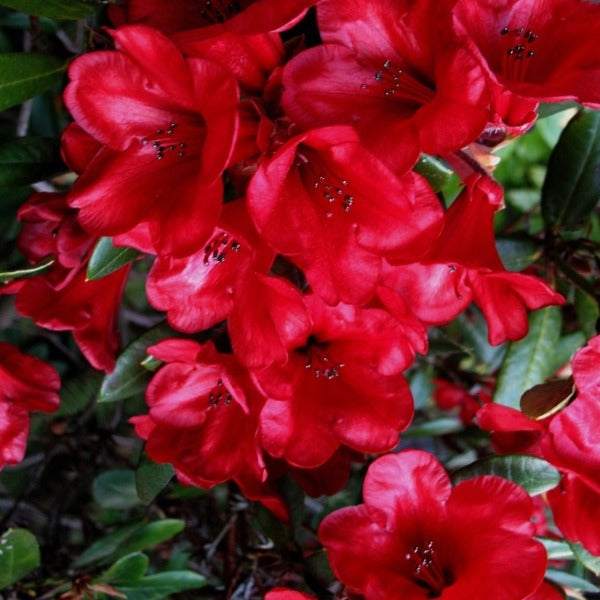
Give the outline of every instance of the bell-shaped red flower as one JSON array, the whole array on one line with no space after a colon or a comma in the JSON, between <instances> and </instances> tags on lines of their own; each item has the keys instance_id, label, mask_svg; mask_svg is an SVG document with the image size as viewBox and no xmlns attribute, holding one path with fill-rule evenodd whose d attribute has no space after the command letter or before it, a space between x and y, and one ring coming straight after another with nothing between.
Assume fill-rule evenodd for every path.
<instances>
[{"instance_id":1,"label":"bell-shaped red flower","mask_svg":"<svg viewBox=\"0 0 600 600\"><path fill-rule=\"evenodd\" d=\"M127 24L142 24L151 26L169 35L181 31L198 28L225 29L239 33L248 34L282 30L290 27L302 17L306 11L317 0L130 0L124 0L117 6L109 5L109 16L116 26Z\"/></svg>"},{"instance_id":2,"label":"bell-shaped red flower","mask_svg":"<svg viewBox=\"0 0 600 600\"><path fill-rule=\"evenodd\" d=\"M408 600L424 600L428 598L456 600L493 598L497 600L525 600L541 585L546 567L546 551L533 537L535 530L530 520L534 509L531 499L524 490L515 484L494 476L483 476L464 481L452 488L448 475L433 456L418 450L408 450L377 459L369 468L363 486L364 504L340 509L328 515L321 523L318 534L327 551L334 573L351 591L364 595L366 600L388 600L393 597ZM520 569L513 568L516 560Z\"/></svg>"},{"instance_id":3,"label":"bell-shaped red flower","mask_svg":"<svg viewBox=\"0 0 600 600\"><path fill-rule=\"evenodd\" d=\"M440 3L430 0L420 2L375 0L325 0L318 3L317 13L320 31L324 44L300 53L285 67L283 104L287 114L303 128L345 124L354 126L365 145L397 172L405 172L416 162L421 151L433 154L457 150L477 139L489 118L489 96L485 72L473 55L453 38L449 16Z\"/></svg>"},{"instance_id":4,"label":"bell-shaped red flower","mask_svg":"<svg viewBox=\"0 0 600 600\"><path fill-rule=\"evenodd\" d=\"M516 340L524 336L528 329L527 309L535 309L554 304L564 304L564 298L535 276L506 271L495 247L493 222L494 214L502 205L502 188L489 177L473 174L465 180L465 188L445 214L442 232L430 249L427 255L418 262L389 269L384 276L385 285L396 290L411 305L417 317L427 324L443 324L457 316L472 300L480 307L487 321L489 342L495 345L507 340Z\"/></svg>"},{"instance_id":5,"label":"bell-shaped red flower","mask_svg":"<svg viewBox=\"0 0 600 600\"><path fill-rule=\"evenodd\" d=\"M218 353L211 342L202 345L192 340L168 339L148 348L148 354L166 363L160 368L147 387L146 396L149 414L132 418L137 434L147 440L146 451L154 461L172 464L185 482L206 488L235 477L242 472L258 473L259 482L267 477L257 436L258 414L262 405L262 398L243 367L230 355Z\"/></svg>"},{"instance_id":6,"label":"bell-shaped red flower","mask_svg":"<svg viewBox=\"0 0 600 600\"><path fill-rule=\"evenodd\" d=\"M380 453L392 449L398 442L399 433L407 427L413 417L413 402L407 383L400 372L407 366L401 325L383 309L359 309L350 305L328 306L314 295L306 297L309 315L313 323L310 338L292 353L286 363L273 365L254 373L255 379L268 399L261 413L260 421L262 445L270 454L300 468L313 468L324 464L343 444L359 452Z\"/></svg>"},{"instance_id":7,"label":"bell-shaped red flower","mask_svg":"<svg viewBox=\"0 0 600 600\"><path fill-rule=\"evenodd\" d=\"M283 278L267 275L274 258L274 252L265 245L253 228L243 202L239 200L225 204L220 224L203 249L185 258L158 257L149 274L147 284L148 299L155 308L167 311L168 322L176 329L190 333L207 329L226 319L233 350L239 360L248 367L263 367L275 361L286 361L288 348L304 342L310 326L300 291Z\"/></svg>"},{"instance_id":8,"label":"bell-shaped red flower","mask_svg":"<svg viewBox=\"0 0 600 600\"><path fill-rule=\"evenodd\" d=\"M70 205L80 209L79 219L84 228L97 235L113 236L131 231L141 224L147 224L156 253L184 256L194 252L206 242L216 224L222 202L222 173L231 155L236 131L238 98L236 82L226 69L211 61L198 58L184 59L174 45L158 31L142 26L130 26L112 32L118 50L93 52L80 57L71 65L69 72L71 80L65 91L65 102L78 125L102 145L69 192Z\"/></svg>"},{"instance_id":9,"label":"bell-shaped red flower","mask_svg":"<svg viewBox=\"0 0 600 600\"><path fill-rule=\"evenodd\" d=\"M600 57L597 51L597 32L600 27L600 6L593 2L578 0L551 0L547 2L536 2L532 0L517 0L509 2L458 0L453 7L455 31L463 33L463 43L477 52L493 83L495 111L506 124L517 128L521 125L529 125L538 102L557 102L573 100L596 107L600 106Z\"/></svg>"},{"instance_id":10,"label":"bell-shaped red flower","mask_svg":"<svg viewBox=\"0 0 600 600\"><path fill-rule=\"evenodd\" d=\"M98 369L112 370L120 343L117 331L117 317L119 305L130 267L124 267L98 280L86 280L87 261L97 238L84 231L77 220L77 212L67 206L65 195L40 193L32 196L19 210L19 219L24 223L17 241L18 247L33 264L50 254L55 261L48 272L20 282L16 300L16 308L22 315L30 317L40 326L53 330L68 330L73 332L74 339L91 365Z\"/></svg>"},{"instance_id":11,"label":"bell-shaped red flower","mask_svg":"<svg viewBox=\"0 0 600 600\"><path fill-rule=\"evenodd\" d=\"M60 400L58 394L60 383L59 375L53 367L37 358L21 353L15 346L0 341L0 470L6 465L14 465L21 461L25 453L30 420L29 413L34 411L53 412L58 408Z\"/></svg>"},{"instance_id":12,"label":"bell-shaped red flower","mask_svg":"<svg viewBox=\"0 0 600 600\"><path fill-rule=\"evenodd\" d=\"M279 149L270 160L265 160L251 180L247 193L249 210L257 228L272 247L290 259L303 270L313 290L331 305L341 302L363 304L372 297L379 280L382 255L402 253L406 259L419 257L441 226L442 211L438 199L424 180L412 172L398 178L378 159L360 145L357 135L351 127L338 126L309 131L290 140Z\"/></svg>"}]
</instances>

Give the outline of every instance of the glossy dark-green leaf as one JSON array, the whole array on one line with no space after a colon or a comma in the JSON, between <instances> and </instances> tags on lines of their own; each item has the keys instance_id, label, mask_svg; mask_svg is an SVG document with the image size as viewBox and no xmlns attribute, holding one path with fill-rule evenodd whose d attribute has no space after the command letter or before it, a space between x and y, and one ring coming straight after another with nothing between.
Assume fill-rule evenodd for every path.
<instances>
[{"instance_id":1,"label":"glossy dark-green leaf","mask_svg":"<svg viewBox=\"0 0 600 600\"><path fill-rule=\"evenodd\" d=\"M0 144L0 187L5 187L27 185L45 179L66 169L60 158L60 141L51 138L37 137L32 136L14 139Z\"/></svg>"},{"instance_id":2,"label":"glossy dark-green leaf","mask_svg":"<svg viewBox=\"0 0 600 600\"><path fill-rule=\"evenodd\" d=\"M61 80L66 68L65 62L55 56L38 53L6 53L0 55L0 111L16 105L49 89Z\"/></svg>"},{"instance_id":3,"label":"glossy dark-green leaf","mask_svg":"<svg viewBox=\"0 0 600 600\"><path fill-rule=\"evenodd\" d=\"M140 364L146 357L146 349L160 340L173 335L173 330L166 324L161 324L149 330L128 346L117 359L115 369L105 377L102 383L99 396L99 402L112 402L130 397L145 390L146 385L153 375Z\"/></svg>"},{"instance_id":4,"label":"glossy dark-green leaf","mask_svg":"<svg viewBox=\"0 0 600 600\"><path fill-rule=\"evenodd\" d=\"M140 254L137 250L126 247L115 247L112 242L112 238L108 237L101 237L97 243L93 251L88 264L87 275L87 280L93 280L101 278L112 273L133 260Z\"/></svg>"},{"instance_id":5,"label":"glossy dark-green leaf","mask_svg":"<svg viewBox=\"0 0 600 600\"><path fill-rule=\"evenodd\" d=\"M118 590L125 594L128 600L159 600L182 591L200 588L206 586L206 579L202 576L191 571L169 571L148 576L128 585L118 585Z\"/></svg>"},{"instance_id":6,"label":"glossy dark-green leaf","mask_svg":"<svg viewBox=\"0 0 600 600\"><path fill-rule=\"evenodd\" d=\"M123 546L117 553L118 557L152 547L169 539L181 532L185 527L185 521L178 519L161 519L147 524L140 529L134 532L132 536L128 538Z\"/></svg>"},{"instance_id":7,"label":"glossy dark-green leaf","mask_svg":"<svg viewBox=\"0 0 600 600\"><path fill-rule=\"evenodd\" d=\"M532 240L520 238L498 238L496 241L496 247L503 263L506 269L510 271L521 271L537 260L543 252L543 248Z\"/></svg>"},{"instance_id":8,"label":"glossy dark-green leaf","mask_svg":"<svg viewBox=\"0 0 600 600\"><path fill-rule=\"evenodd\" d=\"M137 581L141 579L147 571L149 564L149 558L144 554L139 552L126 555L117 561L99 577L97 581L115 584L129 584Z\"/></svg>"},{"instance_id":9,"label":"glossy dark-green leaf","mask_svg":"<svg viewBox=\"0 0 600 600\"><path fill-rule=\"evenodd\" d=\"M457 471L452 476L453 485L464 480L483 475L496 475L520 485L531 495L541 494L556 487L560 480L560 473L551 464L544 460L536 457L523 455L504 455L502 456L494 456L480 460Z\"/></svg>"},{"instance_id":10,"label":"glossy dark-green leaf","mask_svg":"<svg viewBox=\"0 0 600 600\"><path fill-rule=\"evenodd\" d=\"M173 477L175 472L172 464L161 464L151 461L144 453L135 474L135 483L138 496L141 501L148 506Z\"/></svg>"},{"instance_id":11,"label":"glossy dark-green leaf","mask_svg":"<svg viewBox=\"0 0 600 600\"><path fill-rule=\"evenodd\" d=\"M34 535L25 529L8 529L0 538L0 590L11 585L26 575L40 564L40 550L36 539Z\"/></svg>"},{"instance_id":12,"label":"glossy dark-green leaf","mask_svg":"<svg viewBox=\"0 0 600 600\"><path fill-rule=\"evenodd\" d=\"M95 5L89 2L85 2L78 0L0 0L0 5L8 7L30 15L46 17L57 19L68 19L75 20L85 18L94 12L98 8L99 3Z\"/></svg>"},{"instance_id":13,"label":"glossy dark-green leaf","mask_svg":"<svg viewBox=\"0 0 600 600\"><path fill-rule=\"evenodd\" d=\"M573 225L581 221L591 213L600 198L600 111L582 109L573 117L564 130L550 158L547 175L543 185L541 202L542 214L546 227L553 229Z\"/></svg>"},{"instance_id":14,"label":"glossy dark-green leaf","mask_svg":"<svg viewBox=\"0 0 600 600\"><path fill-rule=\"evenodd\" d=\"M414 168L414 170L425 178L437 194L440 191L450 182L453 172L448 166L448 165L435 157L423 153Z\"/></svg>"},{"instance_id":15,"label":"glossy dark-green leaf","mask_svg":"<svg viewBox=\"0 0 600 600\"><path fill-rule=\"evenodd\" d=\"M116 509L121 510L128 509L140 504L136 489L134 471L129 469L111 469L100 474L94 479L92 489L94 499L103 509Z\"/></svg>"},{"instance_id":16,"label":"glossy dark-green leaf","mask_svg":"<svg viewBox=\"0 0 600 600\"><path fill-rule=\"evenodd\" d=\"M592 572L597 578L600 574L600 557L593 555L580 544L575 542L568 542L568 544L573 553L574 557L585 567Z\"/></svg>"},{"instance_id":17,"label":"glossy dark-green leaf","mask_svg":"<svg viewBox=\"0 0 600 600\"><path fill-rule=\"evenodd\" d=\"M518 409L521 396L527 390L537 384L544 382L554 371L554 355L560 339L560 333L562 321L561 313L558 307L552 306L531 313L529 317L529 331L526 337L519 341L510 344L501 367L494 395L494 402Z\"/></svg>"}]
</instances>

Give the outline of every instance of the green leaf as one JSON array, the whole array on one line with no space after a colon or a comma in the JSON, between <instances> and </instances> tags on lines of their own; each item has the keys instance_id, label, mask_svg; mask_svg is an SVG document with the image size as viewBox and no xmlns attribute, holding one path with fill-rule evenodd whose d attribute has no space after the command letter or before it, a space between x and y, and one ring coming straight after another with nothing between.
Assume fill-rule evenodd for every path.
<instances>
[{"instance_id":1,"label":"green leaf","mask_svg":"<svg viewBox=\"0 0 600 600\"><path fill-rule=\"evenodd\" d=\"M73 564L73 568L79 568L85 565L101 561L114 555L122 544L136 532L144 527L144 523L135 523L120 528L95 542L83 552Z\"/></svg>"},{"instance_id":2,"label":"green leaf","mask_svg":"<svg viewBox=\"0 0 600 600\"><path fill-rule=\"evenodd\" d=\"M27 185L45 179L66 169L60 158L60 141L49 138L31 136L19 138L0 144L0 187L5 187Z\"/></svg>"},{"instance_id":3,"label":"green leaf","mask_svg":"<svg viewBox=\"0 0 600 600\"><path fill-rule=\"evenodd\" d=\"M596 324L600 316L600 308L598 302L590 295L576 287L574 305L578 321L583 332L588 340L596 335Z\"/></svg>"},{"instance_id":4,"label":"green leaf","mask_svg":"<svg viewBox=\"0 0 600 600\"><path fill-rule=\"evenodd\" d=\"M450 182L453 172L446 163L433 156L423 154L413 169L425 178L436 193L439 192Z\"/></svg>"},{"instance_id":5,"label":"green leaf","mask_svg":"<svg viewBox=\"0 0 600 600\"><path fill-rule=\"evenodd\" d=\"M304 573L307 583L316 589L320 589L326 591L336 580L328 561L326 550L323 549L312 554L304 559Z\"/></svg>"},{"instance_id":6,"label":"green leaf","mask_svg":"<svg viewBox=\"0 0 600 600\"><path fill-rule=\"evenodd\" d=\"M47 17L55 19L68 19L75 20L84 18L90 15L98 8L99 4L95 5L89 2L85 2L78 0L0 0L0 4L18 11L31 15Z\"/></svg>"},{"instance_id":7,"label":"green leaf","mask_svg":"<svg viewBox=\"0 0 600 600\"><path fill-rule=\"evenodd\" d=\"M185 525L184 521L176 519L165 519L147 523L136 523L122 527L97 541L84 551L81 555L73 564L73 568L78 568L92 563L105 562L119 558L148 548L169 539L182 531Z\"/></svg>"},{"instance_id":8,"label":"green leaf","mask_svg":"<svg viewBox=\"0 0 600 600\"><path fill-rule=\"evenodd\" d=\"M122 592L126 595L128 600L159 600L173 594L187 590L196 589L206 586L206 579L202 576L196 573L189 571L170 571L145 577L136 582L124 586L122 585L116 586L118 590Z\"/></svg>"},{"instance_id":9,"label":"green leaf","mask_svg":"<svg viewBox=\"0 0 600 600\"><path fill-rule=\"evenodd\" d=\"M507 344L492 346L488 340L488 326L481 312L474 307L470 307L467 312L459 316L456 320L456 322L464 338L464 343L468 350L474 355L477 360L485 365L485 371L489 372L497 370L502 362L507 349Z\"/></svg>"},{"instance_id":10,"label":"green leaf","mask_svg":"<svg viewBox=\"0 0 600 600\"><path fill-rule=\"evenodd\" d=\"M541 255L543 250L539 245L528 239L514 238L498 238L496 241L497 250L506 269L510 271L521 271L537 260Z\"/></svg>"},{"instance_id":11,"label":"green leaf","mask_svg":"<svg viewBox=\"0 0 600 600\"><path fill-rule=\"evenodd\" d=\"M134 249L126 247L115 247L112 242L112 238L108 237L102 237L97 243L90 258L87 271L87 280L93 280L101 278L117 270L130 262L140 255L138 251Z\"/></svg>"},{"instance_id":12,"label":"green leaf","mask_svg":"<svg viewBox=\"0 0 600 600\"><path fill-rule=\"evenodd\" d=\"M564 130L550 158L547 174L542 191L542 213L546 227L554 229L575 224L587 217L594 208L600 198L600 112L582 108L573 118Z\"/></svg>"},{"instance_id":13,"label":"green leaf","mask_svg":"<svg viewBox=\"0 0 600 600\"><path fill-rule=\"evenodd\" d=\"M531 495L538 495L554 488L560 482L560 472L546 461L536 457L517 454L513 455L493 456L476 462L455 472L451 477L454 484L467 479L482 475L496 475L520 485Z\"/></svg>"},{"instance_id":14,"label":"green leaf","mask_svg":"<svg viewBox=\"0 0 600 600\"><path fill-rule=\"evenodd\" d=\"M77 375L63 382L60 392L61 403L59 408L56 412L52 414L52 418L59 417L71 416L83 410L95 397L99 389L102 378L102 374L96 371L89 371Z\"/></svg>"},{"instance_id":15,"label":"green leaf","mask_svg":"<svg viewBox=\"0 0 600 600\"><path fill-rule=\"evenodd\" d=\"M422 409L428 404L432 397L434 389L433 377L431 368L430 368L425 364L414 370L409 379L410 390L413 397L415 410Z\"/></svg>"},{"instance_id":16,"label":"green leaf","mask_svg":"<svg viewBox=\"0 0 600 600\"><path fill-rule=\"evenodd\" d=\"M576 351L580 349L585 344L586 340L585 335L579 331L575 331L560 338L554 352L553 360L549 368L551 368L553 373L557 371L571 360Z\"/></svg>"},{"instance_id":17,"label":"green leaf","mask_svg":"<svg viewBox=\"0 0 600 600\"><path fill-rule=\"evenodd\" d=\"M546 577L550 580L555 582L564 587L565 587L586 592L596 593L600 592L600 588L599 588L590 582L582 578L565 572L552 569L548 569L546 572Z\"/></svg>"},{"instance_id":18,"label":"green leaf","mask_svg":"<svg viewBox=\"0 0 600 600\"><path fill-rule=\"evenodd\" d=\"M175 472L172 464L162 464L156 463L151 460L143 453L140 464L137 469L135 475L135 483L138 496L141 501L146 505L150 504L159 493L173 477Z\"/></svg>"},{"instance_id":19,"label":"green leaf","mask_svg":"<svg viewBox=\"0 0 600 600\"><path fill-rule=\"evenodd\" d=\"M592 572L598 577L600 574L600 557L590 554L581 544L574 542L567 542L575 558L586 568Z\"/></svg>"},{"instance_id":20,"label":"green leaf","mask_svg":"<svg viewBox=\"0 0 600 600\"><path fill-rule=\"evenodd\" d=\"M185 521L177 519L163 519L149 523L133 533L131 537L127 539L122 548L120 548L118 554L120 556L148 548L156 545L171 538L181 532L185 526Z\"/></svg>"},{"instance_id":21,"label":"green leaf","mask_svg":"<svg viewBox=\"0 0 600 600\"><path fill-rule=\"evenodd\" d=\"M544 545L549 560L571 560L574 556L569 544L565 541L540 536L535 538Z\"/></svg>"},{"instance_id":22,"label":"green leaf","mask_svg":"<svg viewBox=\"0 0 600 600\"><path fill-rule=\"evenodd\" d=\"M117 359L115 369L104 378L99 395L99 402L112 402L130 397L145 390L146 386L152 375L141 364L146 357L148 347L167 337L174 335L173 331L167 324L163 323L149 330L128 346Z\"/></svg>"},{"instance_id":23,"label":"green leaf","mask_svg":"<svg viewBox=\"0 0 600 600\"><path fill-rule=\"evenodd\" d=\"M411 426L408 430L404 432L403 437L409 437L438 436L453 433L457 433L464 430L464 425L460 419L456 417L442 417L433 420Z\"/></svg>"},{"instance_id":24,"label":"green leaf","mask_svg":"<svg viewBox=\"0 0 600 600\"><path fill-rule=\"evenodd\" d=\"M16 105L51 88L62 79L66 66L63 61L51 55L31 53L7 53L0 55L0 111Z\"/></svg>"},{"instance_id":25,"label":"green leaf","mask_svg":"<svg viewBox=\"0 0 600 600\"><path fill-rule=\"evenodd\" d=\"M494 402L518 409L521 396L528 389L548 378L554 371L554 357L559 340L562 321L561 313L558 307L552 306L537 311L530 314L529 323L529 331L526 337L519 341L510 344L499 374L494 397Z\"/></svg>"},{"instance_id":26,"label":"green leaf","mask_svg":"<svg viewBox=\"0 0 600 600\"><path fill-rule=\"evenodd\" d=\"M10 529L0 537L0 590L11 585L26 575L32 570L40 565L40 552L38 543L34 535L25 529Z\"/></svg>"},{"instance_id":27,"label":"green leaf","mask_svg":"<svg viewBox=\"0 0 600 600\"><path fill-rule=\"evenodd\" d=\"M305 495L302 489L291 476L286 475L277 480L277 489L280 495L289 511L290 525L292 536L296 542L300 543L303 526L304 508L304 503Z\"/></svg>"},{"instance_id":28,"label":"green leaf","mask_svg":"<svg viewBox=\"0 0 600 600\"><path fill-rule=\"evenodd\" d=\"M93 482L92 489L94 499L103 509L128 509L141 504L136 491L135 478L135 474L133 470L125 469L113 469L105 472L96 477Z\"/></svg>"},{"instance_id":29,"label":"green leaf","mask_svg":"<svg viewBox=\"0 0 600 600\"><path fill-rule=\"evenodd\" d=\"M540 194L539 190L528 188L512 188L506 192L506 197L507 203L524 213L531 212L540 201Z\"/></svg>"},{"instance_id":30,"label":"green leaf","mask_svg":"<svg viewBox=\"0 0 600 600\"><path fill-rule=\"evenodd\" d=\"M140 552L136 552L123 557L116 562L99 577L97 581L114 584L128 584L133 583L141 579L147 571L149 563L148 557L144 554Z\"/></svg>"},{"instance_id":31,"label":"green leaf","mask_svg":"<svg viewBox=\"0 0 600 600\"><path fill-rule=\"evenodd\" d=\"M48 270L54 262L54 257L49 256L33 266L15 270L0 272L0 283L8 283L14 280L31 277L41 274Z\"/></svg>"}]
</instances>

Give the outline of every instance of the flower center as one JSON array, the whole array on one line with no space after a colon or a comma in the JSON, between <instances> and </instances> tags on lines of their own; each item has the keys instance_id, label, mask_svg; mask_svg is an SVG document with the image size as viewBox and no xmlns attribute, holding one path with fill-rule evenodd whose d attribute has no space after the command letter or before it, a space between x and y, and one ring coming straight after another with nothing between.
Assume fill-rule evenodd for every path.
<instances>
[{"instance_id":1,"label":"flower center","mask_svg":"<svg viewBox=\"0 0 600 600\"><path fill-rule=\"evenodd\" d=\"M306 353L306 357L305 368L307 372L311 372L315 379L321 379L329 381L337 379L340 375L342 370L346 365L341 362L335 362L326 354L326 344L318 343L311 335L308 344L305 348L300 350Z\"/></svg>"},{"instance_id":2,"label":"flower center","mask_svg":"<svg viewBox=\"0 0 600 600\"><path fill-rule=\"evenodd\" d=\"M434 598L439 597L444 587L452 583L452 577L447 574L440 564L440 558L438 553L436 553L435 546L433 541L429 541L425 546L415 546L405 555L405 559L412 569L412 573L417 581L417 584L425 588L429 591L429 597Z\"/></svg>"},{"instance_id":3,"label":"flower center","mask_svg":"<svg viewBox=\"0 0 600 600\"><path fill-rule=\"evenodd\" d=\"M213 410L223 404L226 406L230 405L232 401L232 396L224 385L221 379L218 379L216 384L207 396L207 406L209 410Z\"/></svg>"},{"instance_id":4,"label":"flower center","mask_svg":"<svg viewBox=\"0 0 600 600\"><path fill-rule=\"evenodd\" d=\"M140 143L143 148L154 152L154 156L157 161L165 161L169 159L182 159L187 156L192 155L197 156L201 151L205 136L203 124L193 123L188 124L184 127L180 127L178 123L174 122L170 122L157 127L150 135L141 138ZM191 141L186 138L190 137Z\"/></svg>"},{"instance_id":5,"label":"flower center","mask_svg":"<svg viewBox=\"0 0 600 600\"><path fill-rule=\"evenodd\" d=\"M536 33L522 26L514 28L506 26L499 33L503 37L502 50L502 66L503 74L508 78L514 80L524 80L527 70L532 58L537 54L534 45L539 36Z\"/></svg>"},{"instance_id":6,"label":"flower center","mask_svg":"<svg viewBox=\"0 0 600 600\"><path fill-rule=\"evenodd\" d=\"M204 248L204 257L203 259L204 265L215 264L220 264L224 262L229 252L236 254L240 253L241 245L236 239L231 239L228 233L223 231L213 237Z\"/></svg>"},{"instance_id":7,"label":"flower center","mask_svg":"<svg viewBox=\"0 0 600 600\"><path fill-rule=\"evenodd\" d=\"M350 212L355 200L348 180L335 174L328 166L313 156L312 149L303 149L297 152L296 166L300 172L300 176L308 193L314 200L315 205L322 208L325 218L331 219L336 211L341 214L346 214Z\"/></svg>"},{"instance_id":8,"label":"flower center","mask_svg":"<svg viewBox=\"0 0 600 600\"><path fill-rule=\"evenodd\" d=\"M376 71L373 75L373 82L369 83L362 83L359 89L375 94L382 94L390 99L407 100L422 105L431 101L435 94L434 90L430 87L422 82L405 69L393 64L391 60L387 59L383 64L382 68Z\"/></svg>"}]
</instances>

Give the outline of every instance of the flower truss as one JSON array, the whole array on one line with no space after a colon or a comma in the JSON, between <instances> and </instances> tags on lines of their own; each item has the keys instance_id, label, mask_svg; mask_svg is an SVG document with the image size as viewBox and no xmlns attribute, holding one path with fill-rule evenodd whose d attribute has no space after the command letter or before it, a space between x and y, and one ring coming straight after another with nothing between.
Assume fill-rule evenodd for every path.
<instances>
[{"instance_id":1,"label":"flower truss","mask_svg":"<svg viewBox=\"0 0 600 600\"><path fill-rule=\"evenodd\" d=\"M474 303L487 325L488 347L521 340L528 332L529 312L567 302L554 278L531 266L525 273L505 269L496 245L494 223L504 206L504 192L486 161L489 147L524 134L537 122L539 103L573 101L600 108L600 4L585 0L244 0L125 0L110 7L109 44L73 60L63 100L73 120L62 135L62 159L77 176L71 188L60 193L38 192L20 207L18 249L33 265L52 255L48 270L1 286L2 295L14 294L17 312L50 331L69 331L91 366L111 374L121 347L118 317L130 271L144 265L147 302L169 323L172 333L145 348L156 370L145 391L147 411L130 419L151 460L172 464L180 482L206 489L229 480L284 521L291 515L276 480L287 473L311 495L332 494L344 488L355 459L372 461L364 480L362 503L330 512L317 530L343 594L362 599L529 600L560 599L563 593L545 579L548 557L532 519L537 506L524 488L499 476L480 474L453 484L439 458L423 450L397 450L417 410L406 373L426 360L430 328L451 325ZM496 458L512 453L543 459L562 474L542 510L553 519L552 533L600 556L600 344L598 335L574 356L569 397L540 418L492 400L494 379L474 385L441 376L434 397L440 408L460 411L462 426L490 432ZM0 342L0 468L23 460L31 411L53 411L58 405L59 376L51 366ZM460 181L459 192L447 203L416 166L422 154L439 157ZM99 278L90 276L91 263L107 237L114 249L131 248L130 257ZM311 598L308 587L270 590L269 600ZM316 17L319 43L293 36L299 23Z\"/></svg>"}]
</instances>

